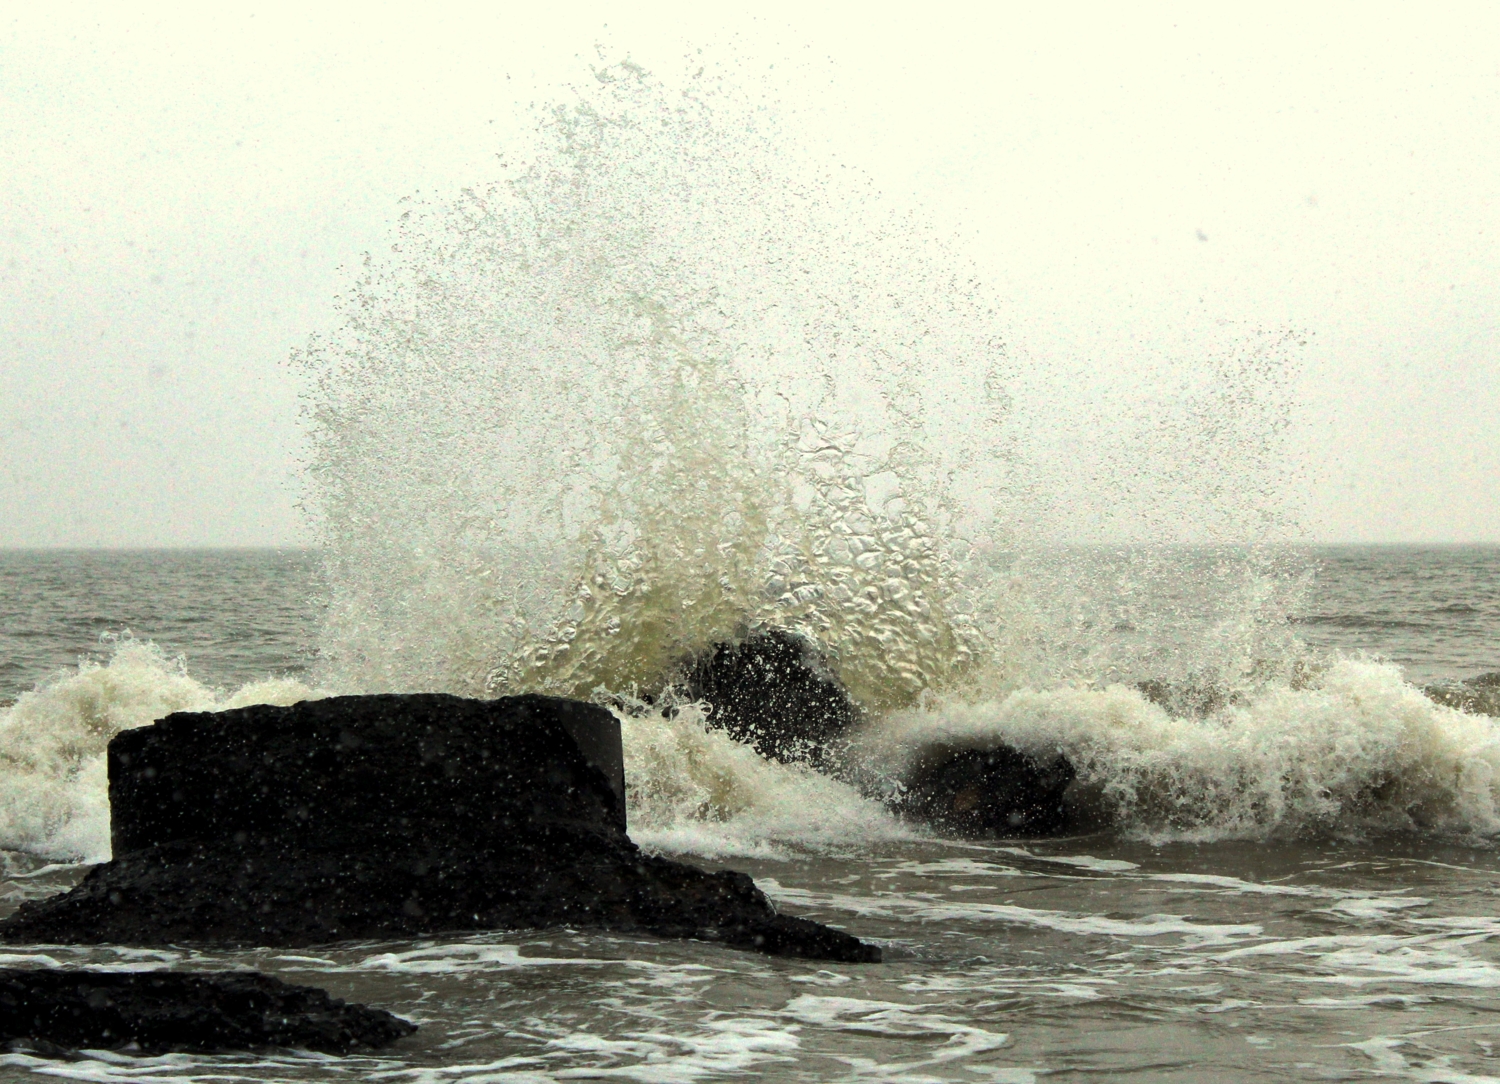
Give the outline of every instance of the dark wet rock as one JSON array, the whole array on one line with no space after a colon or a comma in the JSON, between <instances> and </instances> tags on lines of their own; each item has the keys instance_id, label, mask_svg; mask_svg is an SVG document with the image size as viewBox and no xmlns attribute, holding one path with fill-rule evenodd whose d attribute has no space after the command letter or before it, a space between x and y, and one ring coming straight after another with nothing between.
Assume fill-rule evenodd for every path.
<instances>
[{"instance_id":1,"label":"dark wet rock","mask_svg":"<svg viewBox=\"0 0 1500 1084\"><path fill-rule=\"evenodd\" d=\"M109 747L110 786L116 859L93 870L69 893L25 905L0 925L0 940L67 943L305 945L354 938L401 938L457 930L549 926L598 927L704 939L776 954L851 961L878 960L880 951L845 933L779 914L747 876L727 871L713 873L641 852L626 835L619 722L601 707L554 698L526 695L489 701L423 694L331 698L287 707L258 706L213 714L181 713L117 736Z\"/></svg>"},{"instance_id":2,"label":"dark wet rock","mask_svg":"<svg viewBox=\"0 0 1500 1084\"><path fill-rule=\"evenodd\" d=\"M1062 796L1074 774L1072 765L1060 755L1044 764L1006 745L981 748L929 744L908 758L906 767L894 773L862 764L856 738L865 715L839 682L817 647L791 631L774 628L758 631L737 642L715 645L683 668L683 692L712 706L708 724L755 748L763 757L785 763L802 763L852 783L904 815L930 822L941 830L977 837L1035 836L1059 832L1071 826L1072 818Z\"/></svg>"},{"instance_id":3,"label":"dark wet rock","mask_svg":"<svg viewBox=\"0 0 1500 1084\"><path fill-rule=\"evenodd\" d=\"M1500 672L1491 672L1457 683L1427 685L1423 690L1424 694L1434 702L1474 714L1482 714L1500 717Z\"/></svg>"},{"instance_id":4,"label":"dark wet rock","mask_svg":"<svg viewBox=\"0 0 1500 1084\"><path fill-rule=\"evenodd\" d=\"M860 962L879 960L879 950L837 930L777 913L747 875L729 871L710 873L596 836L559 833L489 857L449 842L362 857L258 848L223 850L185 840L130 853L94 870L69 894L23 907L0 927L0 937L7 941L130 944L311 945L349 939L404 939L446 931L557 926L612 929L710 941L781 955Z\"/></svg>"},{"instance_id":5,"label":"dark wet rock","mask_svg":"<svg viewBox=\"0 0 1500 1084\"><path fill-rule=\"evenodd\" d=\"M1234 693L1227 693L1217 686L1175 683L1152 679L1137 682L1135 688L1150 702L1162 708L1174 717L1203 719L1215 714L1224 708L1241 702L1241 697Z\"/></svg>"},{"instance_id":6,"label":"dark wet rock","mask_svg":"<svg viewBox=\"0 0 1500 1084\"><path fill-rule=\"evenodd\" d=\"M0 969L0 1043L45 1054L84 1049L117 1049L132 1047L147 1054L180 1051L202 1052L290 1047L340 1055L383 1047L416 1031L416 1025L382 1010L344 1002L317 988L286 984L273 977L255 972L104 972L58 969Z\"/></svg>"},{"instance_id":7,"label":"dark wet rock","mask_svg":"<svg viewBox=\"0 0 1500 1084\"><path fill-rule=\"evenodd\" d=\"M780 628L756 632L737 642L715 645L685 667L683 684L689 697L712 705L709 725L724 730L737 740L751 745L764 757L785 763L804 762L825 771L838 768L852 731L861 720L861 713L815 646L801 636Z\"/></svg>"},{"instance_id":8,"label":"dark wet rock","mask_svg":"<svg viewBox=\"0 0 1500 1084\"><path fill-rule=\"evenodd\" d=\"M218 713L176 713L148 727L121 732L108 745L112 848L117 855L179 840L368 856L433 840L459 840L472 849L505 849L523 824L589 826L622 835L625 827L623 756L618 720L592 704L535 695L483 701L436 694L331 697L286 707L260 705Z\"/></svg>"},{"instance_id":9,"label":"dark wet rock","mask_svg":"<svg viewBox=\"0 0 1500 1084\"><path fill-rule=\"evenodd\" d=\"M924 747L904 774L902 794L892 805L905 814L919 817L944 830L971 837L989 838L1054 834L1069 828L1071 817L1065 794L1076 775L1074 767L1063 755L1039 759L1006 745L983 747L936 744Z\"/></svg>"}]
</instances>

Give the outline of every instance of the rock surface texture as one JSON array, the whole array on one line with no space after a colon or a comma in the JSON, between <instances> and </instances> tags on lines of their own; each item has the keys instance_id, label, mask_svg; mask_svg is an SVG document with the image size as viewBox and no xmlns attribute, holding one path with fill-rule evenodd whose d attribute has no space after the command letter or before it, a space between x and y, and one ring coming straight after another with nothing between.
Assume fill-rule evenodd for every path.
<instances>
[{"instance_id":1,"label":"rock surface texture","mask_svg":"<svg viewBox=\"0 0 1500 1084\"><path fill-rule=\"evenodd\" d=\"M754 747L763 757L785 763L803 762L825 771L837 769L851 733L861 719L861 712L813 645L798 635L778 628L753 633L741 641L715 645L686 666L683 685L689 697L712 705L709 724Z\"/></svg>"},{"instance_id":2,"label":"rock surface texture","mask_svg":"<svg viewBox=\"0 0 1500 1084\"><path fill-rule=\"evenodd\" d=\"M1006 745L980 748L935 744L924 749L908 769L898 807L952 833L973 837L1038 836L1058 833L1069 827L1070 819L1064 796L1076 773L1071 763L1060 755L1043 762Z\"/></svg>"},{"instance_id":3,"label":"rock surface texture","mask_svg":"<svg viewBox=\"0 0 1500 1084\"><path fill-rule=\"evenodd\" d=\"M1423 691L1430 699L1440 704L1475 714L1486 714L1500 718L1500 672L1490 672L1456 683L1426 686Z\"/></svg>"},{"instance_id":4,"label":"rock surface texture","mask_svg":"<svg viewBox=\"0 0 1500 1084\"><path fill-rule=\"evenodd\" d=\"M136 1048L145 1053L240 1050L267 1047L291 1047L341 1055L384 1046L416 1031L416 1025L378 1009L348 1004L316 988L286 984L273 977L253 972L102 972L48 969L0 969L0 1041L50 1054L59 1050Z\"/></svg>"},{"instance_id":5,"label":"rock surface texture","mask_svg":"<svg viewBox=\"0 0 1500 1084\"><path fill-rule=\"evenodd\" d=\"M747 875L726 871L714 873L641 852L626 835L623 773L618 721L602 707L532 694L484 702L439 694L338 697L284 707L258 706L211 714L180 713L116 737L108 750L115 860L95 868L69 893L27 904L0 925L0 941L153 944L187 942L287 946L366 938L403 938L446 931L547 926L598 927L716 941L775 954L847 961L878 961L879 949L815 922L779 915Z\"/></svg>"},{"instance_id":6,"label":"rock surface texture","mask_svg":"<svg viewBox=\"0 0 1500 1084\"><path fill-rule=\"evenodd\" d=\"M981 748L934 743L912 750L893 781L880 772L873 774L861 764L857 733L864 716L813 644L786 629L758 630L739 642L715 645L684 667L683 692L712 706L709 722L768 758L785 763L803 763L861 787L900 814L955 834L987 838L1048 835L1069 829L1073 819L1064 795L1076 772L1062 755L1040 760L1001 743Z\"/></svg>"}]
</instances>

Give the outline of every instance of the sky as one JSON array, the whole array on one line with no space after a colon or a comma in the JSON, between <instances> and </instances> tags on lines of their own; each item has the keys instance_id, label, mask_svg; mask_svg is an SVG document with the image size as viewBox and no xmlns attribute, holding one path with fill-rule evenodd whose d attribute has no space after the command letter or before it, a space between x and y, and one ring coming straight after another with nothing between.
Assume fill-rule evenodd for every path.
<instances>
[{"instance_id":1,"label":"sky","mask_svg":"<svg viewBox=\"0 0 1500 1084\"><path fill-rule=\"evenodd\" d=\"M1106 465L1184 366L1247 335L1293 333L1275 389L1292 418L1279 458L1305 539L1323 542L1500 542L1500 33L1500 6L1468 4L1372 13L1371 5L1251 6L1236 16L1190 7L1072 8L928 4L876 19L869 6L757 5L754 18L685 5L561 5L543 12L458 7L361 7L360 17L287 8L48 8L0 3L0 546L300 545L309 539L299 506L300 384L289 353L328 325L364 254L384 250L404 195L445 196L498 177L495 161L528 125L528 105L558 97L603 55L675 72L694 48L729 50L796 104L795 130L955 235L1005 299L999 328L1018 371L1015 406L1052 445L1057 488L1071 488L1078 535L1096 538L1110 495Z\"/></svg>"}]
</instances>

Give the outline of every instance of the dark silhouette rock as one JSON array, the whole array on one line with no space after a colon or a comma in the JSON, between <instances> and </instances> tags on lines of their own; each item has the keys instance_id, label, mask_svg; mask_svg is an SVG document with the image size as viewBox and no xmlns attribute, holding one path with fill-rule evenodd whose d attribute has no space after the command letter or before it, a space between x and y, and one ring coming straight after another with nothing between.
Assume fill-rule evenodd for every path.
<instances>
[{"instance_id":1,"label":"dark silhouette rock","mask_svg":"<svg viewBox=\"0 0 1500 1084\"><path fill-rule=\"evenodd\" d=\"M259 706L214 714L177 713L147 728L120 733L109 745L110 786L116 859L96 868L69 893L24 905L0 925L0 941L150 944L200 941L224 944L303 945L353 938L399 938L454 930L548 926L599 927L705 939L777 954L851 961L878 960L880 951L845 933L779 914L747 876L727 871L712 873L641 852L626 835L619 722L601 707L549 697L523 696L488 701L424 694L340 697L283 707Z\"/></svg>"},{"instance_id":2,"label":"dark silhouette rock","mask_svg":"<svg viewBox=\"0 0 1500 1084\"><path fill-rule=\"evenodd\" d=\"M715 645L682 667L681 690L712 707L708 723L756 749L765 758L785 763L802 763L855 784L903 814L928 821L942 830L982 837L1041 835L1063 831L1073 822L1062 795L1075 774L1072 765L1060 755L1045 765L1005 745L981 749L935 744L920 749L896 777L893 797L890 776L862 765L856 743L863 712L838 681L816 646L795 633L775 628L758 631L737 642Z\"/></svg>"},{"instance_id":3,"label":"dark silhouette rock","mask_svg":"<svg viewBox=\"0 0 1500 1084\"><path fill-rule=\"evenodd\" d=\"M505 849L523 824L593 825L622 835L625 827L623 756L618 722L609 712L592 704L535 695L482 702L439 694L384 695L309 700L291 707L255 706L219 713L176 713L148 727L121 732L108 750L113 849L117 855L180 840L369 856L434 840L461 840L466 848ZM581 734L594 754L585 756Z\"/></svg>"},{"instance_id":4,"label":"dark silhouette rock","mask_svg":"<svg viewBox=\"0 0 1500 1084\"><path fill-rule=\"evenodd\" d=\"M1060 754L1044 762L1005 745L982 748L936 744L923 748L904 775L902 794L893 804L904 814L917 816L944 830L971 837L1037 836L1057 833L1069 827L1070 815L1064 796L1076 773L1071 763Z\"/></svg>"},{"instance_id":5,"label":"dark silhouette rock","mask_svg":"<svg viewBox=\"0 0 1500 1084\"><path fill-rule=\"evenodd\" d=\"M0 1042L48 1053L82 1049L118 1049L132 1046L147 1054L180 1051L206 1052L286 1046L340 1055L385 1046L416 1031L416 1025L386 1012L332 998L322 989L288 984L256 972L104 972L54 969L0 969Z\"/></svg>"},{"instance_id":6,"label":"dark silhouette rock","mask_svg":"<svg viewBox=\"0 0 1500 1084\"><path fill-rule=\"evenodd\" d=\"M715 645L685 667L683 684L689 696L713 706L708 725L722 729L737 740L752 745L763 757L785 763L803 762L825 771L838 769L851 732L861 720L861 711L832 673L817 648L802 637L779 628L753 633L739 642Z\"/></svg>"}]
</instances>

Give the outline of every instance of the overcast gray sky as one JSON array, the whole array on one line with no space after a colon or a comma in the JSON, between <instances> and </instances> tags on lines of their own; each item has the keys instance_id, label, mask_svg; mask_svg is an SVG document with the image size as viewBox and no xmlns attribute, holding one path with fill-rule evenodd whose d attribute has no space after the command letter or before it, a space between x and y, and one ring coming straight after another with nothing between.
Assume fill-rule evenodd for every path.
<instances>
[{"instance_id":1,"label":"overcast gray sky","mask_svg":"<svg viewBox=\"0 0 1500 1084\"><path fill-rule=\"evenodd\" d=\"M332 302L364 252L381 249L400 197L419 190L439 196L495 178L494 157L524 122L524 106L585 75L595 44L672 71L690 46L731 42L748 65L776 65L785 100L804 106L798 129L961 236L1008 301L1000 329L1026 378L1017 404L1072 441L1106 440L1121 403L1152 394L1153 374L1241 329L1292 327L1304 332L1288 475L1304 479L1309 536L1324 541L1500 541L1500 6L1474 4L1372 16L1370 5L1246 9L1242 18L1162 7L1116 13L927 4L878 19L868 4L810 14L811 5L758 7L755 19L713 13L704 5L640 5L627 14L579 3L554 12L366 7L327 14L158 8L124 15L4 5L0 19L0 546L296 544L297 382L286 355L332 319Z\"/></svg>"}]
</instances>

